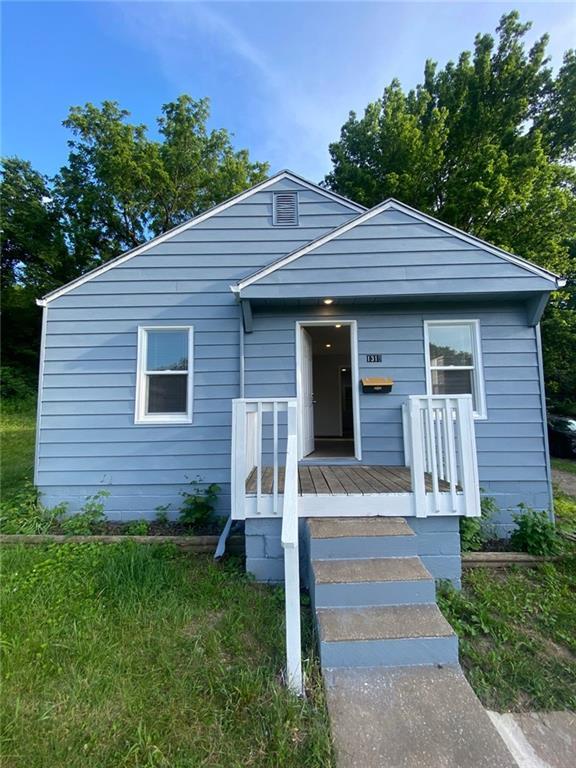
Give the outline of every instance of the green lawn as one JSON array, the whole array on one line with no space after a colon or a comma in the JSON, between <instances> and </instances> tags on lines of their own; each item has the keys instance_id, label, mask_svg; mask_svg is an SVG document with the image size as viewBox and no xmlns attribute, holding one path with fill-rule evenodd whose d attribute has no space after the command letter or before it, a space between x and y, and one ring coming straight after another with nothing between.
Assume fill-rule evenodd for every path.
<instances>
[{"instance_id":1,"label":"green lawn","mask_svg":"<svg viewBox=\"0 0 576 768\"><path fill-rule=\"evenodd\" d=\"M460 659L470 682L485 706L501 711L576 709L576 556L572 555L560 563L547 564L536 569L511 569L501 572L482 569L469 571L464 577L462 593L444 589L439 600L440 607L460 637Z\"/></svg>"},{"instance_id":2,"label":"green lawn","mask_svg":"<svg viewBox=\"0 0 576 768\"><path fill-rule=\"evenodd\" d=\"M576 461L568 459L551 458L551 462L553 469L559 470L576 476Z\"/></svg>"},{"instance_id":3,"label":"green lawn","mask_svg":"<svg viewBox=\"0 0 576 768\"><path fill-rule=\"evenodd\" d=\"M183 554L171 547L129 544L125 545L97 544L31 547L5 547L3 555L2 604L2 665L3 683L2 744L3 766L34 768L145 768L324 766L333 765L330 737L317 662L307 661L309 696L303 701L290 695L279 679L283 665L283 592L249 582L236 562L217 566L210 558Z\"/></svg>"},{"instance_id":4,"label":"green lawn","mask_svg":"<svg viewBox=\"0 0 576 768\"><path fill-rule=\"evenodd\" d=\"M23 402L17 409L12 405L4 406L0 413L1 463L1 490L3 499L7 500L18 490L24 480L31 480L33 475L33 462L34 458L36 406L35 401Z\"/></svg>"},{"instance_id":5,"label":"green lawn","mask_svg":"<svg viewBox=\"0 0 576 768\"><path fill-rule=\"evenodd\" d=\"M253 766L332 766L332 748L318 665L310 649L307 662L308 696L303 702L290 695L281 681L284 655L283 592L255 584L245 577L240 562L217 565L210 558L182 553L170 547L147 545L94 545L3 547L0 595L2 608L2 765L8 768L108 768L177 768ZM33 403L2 411L2 499L7 502L32 474L35 424ZM312 649L309 623L305 614L306 647Z\"/></svg>"},{"instance_id":6,"label":"green lawn","mask_svg":"<svg viewBox=\"0 0 576 768\"><path fill-rule=\"evenodd\" d=\"M208 559L157 546L72 544L61 547L6 547L3 554L2 606L3 612L3 688L2 743L3 765L11 767L164 768L207 766L331 766L333 757L317 661L308 661L309 697L301 702L289 695L279 679L283 663L283 593L249 582L236 562L218 566ZM485 705L500 710L576 708L576 556L532 570L511 570L501 573L478 570L465 575L463 592L443 591L440 606L460 636L461 661L473 686ZM5 500L31 475L34 438L34 405L3 413L1 425L3 446L2 483ZM560 527L572 530L576 512L573 498L559 493L556 505ZM305 646L312 649L308 622Z\"/></svg>"}]
</instances>

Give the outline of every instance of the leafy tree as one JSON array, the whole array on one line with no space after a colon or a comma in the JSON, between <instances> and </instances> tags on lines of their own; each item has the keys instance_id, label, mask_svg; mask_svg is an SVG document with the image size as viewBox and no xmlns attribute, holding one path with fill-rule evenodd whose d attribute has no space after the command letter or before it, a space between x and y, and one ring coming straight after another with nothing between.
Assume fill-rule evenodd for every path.
<instances>
[{"instance_id":1,"label":"leafy tree","mask_svg":"<svg viewBox=\"0 0 576 768\"><path fill-rule=\"evenodd\" d=\"M368 105L362 118L351 112L341 131L340 140L329 147L333 166L325 181L329 188L371 207L390 195L573 280L576 276L574 260L576 239L576 58L574 51L566 52L562 67L554 77L546 57L547 35L526 50L524 38L531 25L521 23L517 11L502 16L497 31L497 39L487 34L477 34L473 53L463 52L456 63L450 62L440 71L432 60L425 63L424 82L406 94L395 79L376 102ZM565 381L576 369L576 319L571 282L566 291L555 294L543 323L543 332L548 390L554 407L576 409L576 379ZM567 343L561 354L554 347L559 333Z\"/></svg>"},{"instance_id":2,"label":"leafy tree","mask_svg":"<svg viewBox=\"0 0 576 768\"><path fill-rule=\"evenodd\" d=\"M158 138L150 138L146 126L129 123L129 113L112 100L97 106L72 107L63 125L70 131L68 162L53 179L34 171L30 163L18 158L3 158L0 178L3 286L3 365L13 367L17 376L34 379L39 345L40 314L34 299L96 266L266 178L268 164L251 161L247 150L234 150L229 133L224 129L208 130L209 101L184 95L163 106L157 122ZM13 370L5 380L16 381Z\"/></svg>"},{"instance_id":3,"label":"leafy tree","mask_svg":"<svg viewBox=\"0 0 576 768\"><path fill-rule=\"evenodd\" d=\"M42 290L51 285L57 285L68 277L68 271L71 267L59 210L53 199L48 178L33 170L31 164L17 158L6 158L3 162L1 172L1 185L2 203L0 224L2 233L2 248L1 261L4 289L19 286Z\"/></svg>"},{"instance_id":4,"label":"leafy tree","mask_svg":"<svg viewBox=\"0 0 576 768\"><path fill-rule=\"evenodd\" d=\"M1 257L2 275L1 298L2 307L3 369L2 382L4 392L27 392L34 386L33 375L37 358L37 341L40 325L39 313L35 305L36 296L68 280L72 268L58 209L53 200L48 179L34 170L29 163L17 158L7 158L3 161L0 181L2 202L0 213L0 227L2 235L2 253Z\"/></svg>"},{"instance_id":5,"label":"leafy tree","mask_svg":"<svg viewBox=\"0 0 576 768\"><path fill-rule=\"evenodd\" d=\"M183 94L176 101L163 105L161 117L157 121L160 140L149 139L146 127L128 123L129 113L114 102L104 102L100 108L91 104L72 108L64 124L72 133L68 162L55 179L55 192L65 216L65 228L77 260L88 266L93 266L166 230L266 178L268 167L266 163L251 162L247 150L234 151L229 133L224 129L208 131L209 103L207 99L194 100Z\"/></svg>"}]
</instances>

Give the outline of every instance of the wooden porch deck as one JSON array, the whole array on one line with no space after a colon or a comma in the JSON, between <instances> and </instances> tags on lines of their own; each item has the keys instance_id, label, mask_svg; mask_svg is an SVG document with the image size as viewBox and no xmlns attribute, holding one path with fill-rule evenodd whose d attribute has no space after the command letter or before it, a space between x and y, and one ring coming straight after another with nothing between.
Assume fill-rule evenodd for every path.
<instances>
[{"instance_id":1,"label":"wooden porch deck","mask_svg":"<svg viewBox=\"0 0 576 768\"><path fill-rule=\"evenodd\" d=\"M362 495L412 493L410 468L398 466L336 465L304 465L300 464L298 468L300 495ZM273 467L262 467L261 493L265 495L273 494ZM257 472L254 468L246 480L246 494L257 494ZM282 465L278 470L278 491L281 495L284 490L284 469ZM451 486L445 481L439 479L438 483L440 492L449 492ZM426 492L432 492L432 477L428 472L425 476Z\"/></svg>"}]
</instances>

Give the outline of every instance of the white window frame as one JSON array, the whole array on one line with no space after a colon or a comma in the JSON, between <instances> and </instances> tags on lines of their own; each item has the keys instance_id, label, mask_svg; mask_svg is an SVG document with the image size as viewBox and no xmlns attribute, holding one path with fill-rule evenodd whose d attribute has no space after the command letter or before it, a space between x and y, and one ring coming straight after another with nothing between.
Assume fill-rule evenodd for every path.
<instances>
[{"instance_id":1,"label":"white window frame","mask_svg":"<svg viewBox=\"0 0 576 768\"><path fill-rule=\"evenodd\" d=\"M194 366L193 351L193 326L138 326L138 333L137 373L135 407L135 424L165 425L188 424L192 423L193 413L193 370ZM146 413L147 403L147 375L183 375L182 371L146 371L148 336L148 332L162 332L164 331L184 331L188 333L187 408L186 413L158 413L150 414Z\"/></svg>"},{"instance_id":2,"label":"white window frame","mask_svg":"<svg viewBox=\"0 0 576 768\"><path fill-rule=\"evenodd\" d=\"M432 379L432 369L430 355L429 330L430 326L439 325L449 326L466 325L470 327L472 335L473 366L448 366L434 367L440 370L472 370L476 395L474 418L480 420L487 419L487 414L481 344L480 323L479 319L457 319L445 318L445 319L424 320L424 336L426 379L426 387L428 396L433 394Z\"/></svg>"}]
</instances>

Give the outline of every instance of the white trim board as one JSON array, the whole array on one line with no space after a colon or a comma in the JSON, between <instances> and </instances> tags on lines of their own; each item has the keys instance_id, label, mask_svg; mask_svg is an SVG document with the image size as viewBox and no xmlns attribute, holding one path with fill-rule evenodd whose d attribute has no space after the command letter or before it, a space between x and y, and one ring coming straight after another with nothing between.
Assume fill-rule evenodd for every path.
<instances>
[{"instance_id":1,"label":"white trim board","mask_svg":"<svg viewBox=\"0 0 576 768\"><path fill-rule=\"evenodd\" d=\"M515 264L539 276L554 282L556 288L564 287L566 280L553 273L526 260L488 243L474 236L457 229L392 198L389 198L376 206L304 246L281 258L241 280L231 287L233 293L239 293L254 283L312 251L337 238L341 235L387 210L396 210L470 244L474 245L500 258Z\"/></svg>"},{"instance_id":2,"label":"white trim board","mask_svg":"<svg viewBox=\"0 0 576 768\"><path fill-rule=\"evenodd\" d=\"M296 368L296 384L297 400L300 405L302 401L301 393L302 389L301 372L301 336L302 328L313 326L333 326L337 324L350 327L350 354L351 360L354 444L355 457L359 462L362 458L361 429L361 421L359 393L360 383L358 353L358 335L357 320L341 319L335 316L329 319L301 321L296 321L296 354L295 358ZM302 412L299 404L298 411L298 431L302 435ZM298 448L299 461L303 458L301 444Z\"/></svg>"},{"instance_id":3,"label":"white trim board","mask_svg":"<svg viewBox=\"0 0 576 768\"><path fill-rule=\"evenodd\" d=\"M253 195L266 189L278 181L289 179L330 199L335 200L358 213L365 211L365 207L350 200L338 194L318 186L310 182L289 170L284 170L243 192L238 194L158 236L124 253L57 289L47 294L41 299L36 300L39 306L45 306L50 302L103 273L156 246L170 238L187 230Z\"/></svg>"},{"instance_id":4,"label":"white trim board","mask_svg":"<svg viewBox=\"0 0 576 768\"><path fill-rule=\"evenodd\" d=\"M487 412L484 375L482 353L480 320L475 318L465 319L453 319L449 318L424 319L424 343L426 388L428 396L433 396L429 339L429 327L436 325L468 325L473 329L472 336L474 359L474 364L472 368L477 397L477 410L473 410L474 420L484 420L488 419Z\"/></svg>"},{"instance_id":5,"label":"white trim board","mask_svg":"<svg viewBox=\"0 0 576 768\"><path fill-rule=\"evenodd\" d=\"M337 494L318 495L314 494L298 495L298 517L367 517L371 516L390 517L418 517L422 518L444 516L457 517L466 516L464 495L458 493L455 510L449 493L440 493L440 511L434 509L434 495L427 492L425 500L425 515L417 516L415 496L410 492L404 493L360 494L351 495ZM233 514L233 519L272 518L282 519L282 513L284 497L281 493L278 497L277 513L274 512L274 497L270 495L261 495L259 502L255 493L244 497L245 516L239 517Z\"/></svg>"},{"instance_id":6,"label":"white trim board","mask_svg":"<svg viewBox=\"0 0 576 768\"><path fill-rule=\"evenodd\" d=\"M38 382L37 404L36 423L34 466L34 485L38 487L39 481L40 441L42 409L44 400L43 395L43 390L45 366L45 356L48 314L48 306L44 306L42 310L42 319Z\"/></svg>"},{"instance_id":7,"label":"white trim board","mask_svg":"<svg viewBox=\"0 0 576 768\"><path fill-rule=\"evenodd\" d=\"M194 350L194 329L193 325L183 326L147 326L138 326L137 339L137 357L134 425L158 426L189 425L193 423L193 410ZM146 372L146 362L148 343L148 333L152 331L171 331L183 331L188 333L187 348L188 355L187 384L187 408L185 413L166 413L146 414L147 396L146 376L153 372ZM184 375L182 371L161 370L154 372L160 375Z\"/></svg>"}]
</instances>

